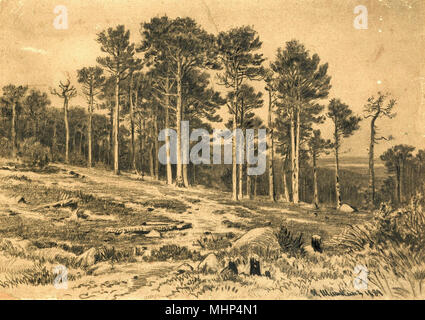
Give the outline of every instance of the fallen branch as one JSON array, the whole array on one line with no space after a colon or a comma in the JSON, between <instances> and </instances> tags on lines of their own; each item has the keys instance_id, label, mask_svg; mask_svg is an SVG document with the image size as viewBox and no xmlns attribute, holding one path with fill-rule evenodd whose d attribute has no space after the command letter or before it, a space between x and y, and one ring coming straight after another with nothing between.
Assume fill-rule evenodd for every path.
<instances>
[{"instance_id":1,"label":"fallen branch","mask_svg":"<svg viewBox=\"0 0 425 320\"><path fill-rule=\"evenodd\" d=\"M78 199L76 198L71 198L67 199L59 201L52 203L41 205L33 209L36 210L48 208L56 208L61 207L76 206L78 203Z\"/></svg>"},{"instance_id":2,"label":"fallen branch","mask_svg":"<svg viewBox=\"0 0 425 320\"><path fill-rule=\"evenodd\" d=\"M153 230L160 232L164 232L178 230L182 230L187 229L192 227L191 223L170 224L162 223L146 223L145 225L137 226L133 226L117 228L106 228L106 232L109 233L121 234L124 233L148 233Z\"/></svg>"}]
</instances>

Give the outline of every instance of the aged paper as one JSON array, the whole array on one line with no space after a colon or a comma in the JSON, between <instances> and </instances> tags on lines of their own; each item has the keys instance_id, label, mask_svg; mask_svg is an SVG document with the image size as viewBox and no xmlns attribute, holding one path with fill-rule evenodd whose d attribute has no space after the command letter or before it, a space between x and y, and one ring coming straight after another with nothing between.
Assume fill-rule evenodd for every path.
<instances>
[{"instance_id":1,"label":"aged paper","mask_svg":"<svg viewBox=\"0 0 425 320\"><path fill-rule=\"evenodd\" d=\"M425 184L424 1L407 0L244 0L114 0L70 1L0 0L0 299L416 299L425 298L425 229L424 192Z\"/></svg>"}]
</instances>

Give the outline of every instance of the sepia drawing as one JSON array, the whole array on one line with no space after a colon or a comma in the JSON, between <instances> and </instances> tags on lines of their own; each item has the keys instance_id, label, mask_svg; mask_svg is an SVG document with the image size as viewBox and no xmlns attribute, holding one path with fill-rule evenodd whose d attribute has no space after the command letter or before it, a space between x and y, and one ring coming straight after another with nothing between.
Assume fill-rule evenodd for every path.
<instances>
[{"instance_id":1,"label":"sepia drawing","mask_svg":"<svg viewBox=\"0 0 425 320\"><path fill-rule=\"evenodd\" d=\"M424 2L411 0L245 0L112 0L70 1L0 0L0 299L274 299L425 299L425 183Z\"/></svg>"}]
</instances>

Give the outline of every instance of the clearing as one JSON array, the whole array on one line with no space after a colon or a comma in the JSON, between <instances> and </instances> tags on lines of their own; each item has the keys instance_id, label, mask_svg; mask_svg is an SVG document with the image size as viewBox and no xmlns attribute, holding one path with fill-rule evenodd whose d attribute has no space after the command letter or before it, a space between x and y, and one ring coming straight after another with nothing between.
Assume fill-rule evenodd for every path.
<instances>
[{"instance_id":1,"label":"clearing","mask_svg":"<svg viewBox=\"0 0 425 320\"><path fill-rule=\"evenodd\" d=\"M281 202L272 203L262 197L237 203L230 200L230 194L198 186L182 189L125 172L118 177L108 171L94 168L90 169L60 164L54 164L42 170L31 170L22 165L7 163L4 159L0 164L0 293L6 297L20 299L144 299L171 297L157 289L162 279L175 276L183 265L196 265L207 254L225 248L250 229L263 226L277 227L284 225L295 235L302 233L307 243L313 234L321 235L325 249L331 252L330 239L348 225L365 222L371 218L369 213L340 213L325 207L318 211L305 204L296 206ZM57 289L53 284L58 275L53 272L58 265L67 265L68 289Z\"/></svg>"}]
</instances>

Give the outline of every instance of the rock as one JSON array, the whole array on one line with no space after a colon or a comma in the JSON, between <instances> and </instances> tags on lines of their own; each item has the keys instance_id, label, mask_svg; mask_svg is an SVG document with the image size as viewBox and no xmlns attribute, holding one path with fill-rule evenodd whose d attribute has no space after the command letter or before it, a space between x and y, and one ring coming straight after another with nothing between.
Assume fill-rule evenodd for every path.
<instances>
[{"instance_id":1,"label":"rock","mask_svg":"<svg viewBox=\"0 0 425 320\"><path fill-rule=\"evenodd\" d=\"M25 205L26 202L23 196L16 196L15 198L14 196L14 201L19 204L22 203L24 203Z\"/></svg>"},{"instance_id":2,"label":"rock","mask_svg":"<svg viewBox=\"0 0 425 320\"><path fill-rule=\"evenodd\" d=\"M110 273L113 269L113 268L109 262L102 262L95 265L88 270L88 274L95 276L99 275L106 274Z\"/></svg>"},{"instance_id":3,"label":"rock","mask_svg":"<svg viewBox=\"0 0 425 320\"><path fill-rule=\"evenodd\" d=\"M91 213L91 211L90 210L86 210L82 211L77 209L76 214L77 217L81 219L88 219L90 217Z\"/></svg>"},{"instance_id":4,"label":"rock","mask_svg":"<svg viewBox=\"0 0 425 320\"><path fill-rule=\"evenodd\" d=\"M185 263L183 264L178 267L177 268L177 272L181 274L181 273L190 272L191 272L195 269L190 265L191 264Z\"/></svg>"},{"instance_id":5,"label":"rock","mask_svg":"<svg viewBox=\"0 0 425 320\"><path fill-rule=\"evenodd\" d=\"M220 268L220 264L217 257L214 253L210 253L198 266L198 270L202 272L209 273L214 273L219 272Z\"/></svg>"},{"instance_id":6,"label":"rock","mask_svg":"<svg viewBox=\"0 0 425 320\"><path fill-rule=\"evenodd\" d=\"M357 209L347 204L342 204L338 210L338 211L346 213L350 213L358 211L357 210Z\"/></svg>"},{"instance_id":7,"label":"rock","mask_svg":"<svg viewBox=\"0 0 425 320\"><path fill-rule=\"evenodd\" d=\"M147 210L149 212L156 210L155 209L151 207L148 207Z\"/></svg>"},{"instance_id":8,"label":"rock","mask_svg":"<svg viewBox=\"0 0 425 320\"><path fill-rule=\"evenodd\" d=\"M144 251L142 255L142 257L148 258L151 257L152 251L153 250L148 249Z\"/></svg>"},{"instance_id":9,"label":"rock","mask_svg":"<svg viewBox=\"0 0 425 320\"><path fill-rule=\"evenodd\" d=\"M322 253L323 249L322 248L322 240L320 236L318 235L313 235L311 239L311 245L314 251Z\"/></svg>"},{"instance_id":10,"label":"rock","mask_svg":"<svg viewBox=\"0 0 425 320\"><path fill-rule=\"evenodd\" d=\"M97 249L95 248L91 248L89 249L77 257L77 263L81 266L91 266L95 264L96 263L96 259Z\"/></svg>"},{"instance_id":11,"label":"rock","mask_svg":"<svg viewBox=\"0 0 425 320\"><path fill-rule=\"evenodd\" d=\"M249 260L245 260L241 261L236 261L235 263L237 267L238 273L239 274L249 275L250 273L250 265Z\"/></svg>"},{"instance_id":12,"label":"rock","mask_svg":"<svg viewBox=\"0 0 425 320\"><path fill-rule=\"evenodd\" d=\"M316 252L311 245L308 245L304 246L304 251L307 256L314 257L319 257L320 255L320 253Z\"/></svg>"},{"instance_id":13,"label":"rock","mask_svg":"<svg viewBox=\"0 0 425 320\"><path fill-rule=\"evenodd\" d=\"M159 232L156 230L151 230L150 232L145 235L145 237L150 238L160 238L161 236L160 232Z\"/></svg>"},{"instance_id":14,"label":"rock","mask_svg":"<svg viewBox=\"0 0 425 320\"><path fill-rule=\"evenodd\" d=\"M274 230L270 227L265 227L263 228L259 228L253 229L249 231L244 235L236 241L234 243L232 247L234 249L240 249L238 250L246 249L250 250L254 249L258 249L262 251L269 250L273 251L280 250L280 246L277 240Z\"/></svg>"}]
</instances>

